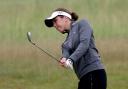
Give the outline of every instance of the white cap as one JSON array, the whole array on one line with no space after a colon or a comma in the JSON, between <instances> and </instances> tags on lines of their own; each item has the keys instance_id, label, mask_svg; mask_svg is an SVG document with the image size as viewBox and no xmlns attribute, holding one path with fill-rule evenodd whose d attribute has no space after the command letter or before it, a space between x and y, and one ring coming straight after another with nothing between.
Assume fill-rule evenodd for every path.
<instances>
[{"instance_id":1,"label":"white cap","mask_svg":"<svg viewBox=\"0 0 128 89\"><path fill-rule=\"evenodd\" d=\"M51 14L52 15L44 20L46 21L44 21L46 26L48 27L52 27L53 25L53 21L52 20L56 17L62 15L60 16L65 16L69 18L70 19L72 19L71 15L69 13L62 11L55 11Z\"/></svg>"}]
</instances>

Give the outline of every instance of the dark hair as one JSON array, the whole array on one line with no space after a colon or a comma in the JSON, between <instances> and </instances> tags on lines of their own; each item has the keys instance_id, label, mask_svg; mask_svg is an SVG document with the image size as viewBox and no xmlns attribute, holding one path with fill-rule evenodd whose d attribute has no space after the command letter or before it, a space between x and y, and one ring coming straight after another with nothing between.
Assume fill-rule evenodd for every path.
<instances>
[{"instance_id":1,"label":"dark hair","mask_svg":"<svg viewBox=\"0 0 128 89\"><path fill-rule=\"evenodd\" d=\"M79 17L78 16L75 12L72 12L64 8L58 8L53 11L63 11L69 13L71 16L73 21L77 21Z\"/></svg>"}]
</instances>

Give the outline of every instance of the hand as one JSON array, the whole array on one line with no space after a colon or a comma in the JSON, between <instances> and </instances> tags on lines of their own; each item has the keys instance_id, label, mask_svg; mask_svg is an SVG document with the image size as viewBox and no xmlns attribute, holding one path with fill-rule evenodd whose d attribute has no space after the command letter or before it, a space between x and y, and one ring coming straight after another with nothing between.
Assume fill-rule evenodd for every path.
<instances>
[{"instance_id":1,"label":"hand","mask_svg":"<svg viewBox=\"0 0 128 89\"><path fill-rule=\"evenodd\" d=\"M60 65L63 67L65 67L64 64L66 62L66 58L62 57L60 60Z\"/></svg>"},{"instance_id":2,"label":"hand","mask_svg":"<svg viewBox=\"0 0 128 89\"><path fill-rule=\"evenodd\" d=\"M65 63L64 62L64 66L73 70L73 63L71 59L67 59Z\"/></svg>"},{"instance_id":3,"label":"hand","mask_svg":"<svg viewBox=\"0 0 128 89\"><path fill-rule=\"evenodd\" d=\"M63 64L65 63L67 59L63 57L60 59L60 63Z\"/></svg>"},{"instance_id":4,"label":"hand","mask_svg":"<svg viewBox=\"0 0 128 89\"><path fill-rule=\"evenodd\" d=\"M67 68L73 69L73 63L71 59L67 59L63 57L62 57L60 61L60 65Z\"/></svg>"}]
</instances>

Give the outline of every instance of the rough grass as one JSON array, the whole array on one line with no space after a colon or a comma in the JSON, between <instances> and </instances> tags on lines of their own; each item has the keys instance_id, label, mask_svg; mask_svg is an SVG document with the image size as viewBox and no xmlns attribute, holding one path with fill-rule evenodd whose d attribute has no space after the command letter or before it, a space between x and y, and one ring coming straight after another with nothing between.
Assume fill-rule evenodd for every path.
<instances>
[{"instance_id":1,"label":"rough grass","mask_svg":"<svg viewBox=\"0 0 128 89\"><path fill-rule=\"evenodd\" d=\"M5 89L41 89L57 89L55 88L63 89L67 88L65 89L75 88L77 79L71 70L67 70L64 68L60 67L58 63L57 63L52 59L47 56L48 55L43 54L38 50L37 50L31 46L25 45L9 46L3 45L1 49L1 52L3 49L4 53L2 52L0 53L2 58L0 60L0 88ZM63 86L63 85L68 85L64 87ZM70 81L70 83L66 82L69 81ZM52 48L54 48L53 45Z\"/></svg>"},{"instance_id":2,"label":"rough grass","mask_svg":"<svg viewBox=\"0 0 128 89\"><path fill-rule=\"evenodd\" d=\"M57 63L49 57L41 52L40 51L29 44L24 44L26 45L9 45L11 46L2 45L1 48L0 57L1 55L0 64L0 88L5 89L53 89L76 89L78 80L73 72L69 70L67 70L59 66L59 64ZM126 89L128 88L127 84L128 80L127 76L128 74L127 72L128 68L127 69L128 61L127 63L128 54L127 56L128 50L128 45L127 47L128 42L127 40L117 39L119 40L112 39L114 40L97 40L96 42L98 46L99 50L101 54L102 60L105 66L107 72L108 78L108 89ZM55 50L51 49L55 49L58 44L52 44L50 51L53 55L59 58L59 56L55 54L59 54L59 48ZM43 44L45 43L41 43L39 44ZM44 44L43 47L45 47Z\"/></svg>"}]
</instances>

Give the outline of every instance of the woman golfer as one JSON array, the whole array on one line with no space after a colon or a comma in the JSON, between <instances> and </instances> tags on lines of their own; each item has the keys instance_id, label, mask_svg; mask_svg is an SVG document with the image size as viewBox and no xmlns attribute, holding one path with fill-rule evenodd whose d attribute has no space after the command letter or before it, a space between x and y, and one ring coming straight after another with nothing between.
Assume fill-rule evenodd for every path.
<instances>
[{"instance_id":1,"label":"woman golfer","mask_svg":"<svg viewBox=\"0 0 128 89\"><path fill-rule=\"evenodd\" d=\"M80 81L79 81L78 85L78 89L106 89L107 82L106 73L100 59L100 56L96 47L95 44L94 38L93 31L86 19L85 19L78 21L77 22L78 17L79 16L75 13L68 10L64 8L56 8L58 9L54 10L50 17L46 18L44 21L46 26L49 27L55 27L57 31L58 31L63 34L66 33L67 33L67 35L66 39L62 45L62 58L60 59L61 65L67 68L70 68L74 70L76 74Z\"/></svg>"}]
</instances>

